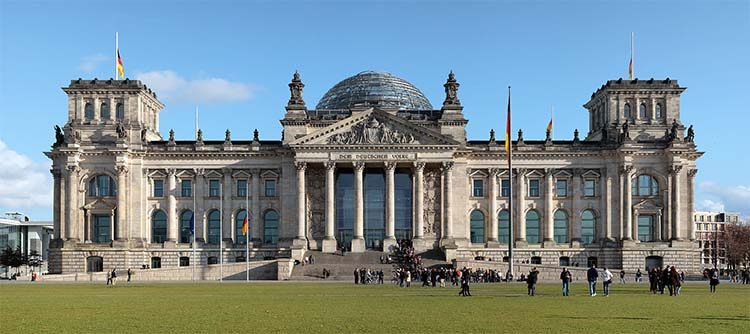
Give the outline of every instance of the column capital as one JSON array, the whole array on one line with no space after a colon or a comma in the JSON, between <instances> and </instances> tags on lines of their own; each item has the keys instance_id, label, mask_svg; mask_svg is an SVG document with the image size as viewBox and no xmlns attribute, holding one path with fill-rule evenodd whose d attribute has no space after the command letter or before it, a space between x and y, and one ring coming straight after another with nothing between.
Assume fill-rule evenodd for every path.
<instances>
[{"instance_id":1,"label":"column capital","mask_svg":"<svg viewBox=\"0 0 750 334\"><path fill-rule=\"evenodd\" d=\"M669 169L669 173L674 176L676 176L679 174L683 167L682 165L672 165Z\"/></svg>"},{"instance_id":2,"label":"column capital","mask_svg":"<svg viewBox=\"0 0 750 334\"><path fill-rule=\"evenodd\" d=\"M633 165L624 165L620 168L620 172L625 175L628 176L629 176L635 172L635 169Z\"/></svg>"},{"instance_id":3,"label":"column capital","mask_svg":"<svg viewBox=\"0 0 750 334\"><path fill-rule=\"evenodd\" d=\"M501 173L502 169L498 168L490 168L489 171L490 176L494 178L495 176L496 178L498 174Z\"/></svg>"},{"instance_id":4,"label":"column capital","mask_svg":"<svg viewBox=\"0 0 750 334\"><path fill-rule=\"evenodd\" d=\"M356 171L362 171L365 167L365 163L361 161L355 161L357 162L353 162L353 166Z\"/></svg>"},{"instance_id":5,"label":"column capital","mask_svg":"<svg viewBox=\"0 0 750 334\"><path fill-rule=\"evenodd\" d=\"M166 168L165 171L166 172L168 176L172 177L176 175L176 168Z\"/></svg>"},{"instance_id":6,"label":"column capital","mask_svg":"<svg viewBox=\"0 0 750 334\"><path fill-rule=\"evenodd\" d=\"M77 165L68 165L67 167L66 165L66 170L67 170L69 174L75 174L79 172L81 170L79 166Z\"/></svg>"},{"instance_id":7,"label":"column capital","mask_svg":"<svg viewBox=\"0 0 750 334\"><path fill-rule=\"evenodd\" d=\"M451 171L454 165L454 162L450 161L446 161L442 163L442 167L444 172L450 172L450 169Z\"/></svg>"},{"instance_id":8,"label":"column capital","mask_svg":"<svg viewBox=\"0 0 750 334\"><path fill-rule=\"evenodd\" d=\"M694 169L689 169L688 171L688 175L690 178L694 178L696 175L698 171L698 169L696 169L692 168Z\"/></svg>"},{"instance_id":9,"label":"column capital","mask_svg":"<svg viewBox=\"0 0 750 334\"><path fill-rule=\"evenodd\" d=\"M545 177L551 178L553 175L557 170L552 168L546 168L545 167L544 172Z\"/></svg>"},{"instance_id":10,"label":"column capital","mask_svg":"<svg viewBox=\"0 0 750 334\"><path fill-rule=\"evenodd\" d=\"M330 171L331 170L335 170L336 166L336 162L334 161L327 161L323 163L325 164L324 165L325 169Z\"/></svg>"},{"instance_id":11,"label":"column capital","mask_svg":"<svg viewBox=\"0 0 750 334\"><path fill-rule=\"evenodd\" d=\"M222 168L221 170L224 175L230 175L230 177L233 170L232 168Z\"/></svg>"},{"instance_id":12,"label":"column capital","mask_svg":"<svg viewBox=\"0 0 750 334\"><path fill-rule=\"evenodd\" d=\"M115 167L115 168L117 172L118 176L121 175L127 175L128 171L129 173L129 169L127 166L121 165L119 165Z\"/></svg>"},{"instance_id":13,"label":"column capital","mask_svg":"<svg viewBox=\"0 0 750 334\"><path fill-rule=\"evenodd\" d=\"M415 161L413 164L415 168L418 172L422 172L426 166L426 163L423 161Z\"/></svg>"},{"instance_id":14,"label":"column capital","mask_svg":"<svg viewBox=\"0 0 750 334\"><path fill-rule=\"evenodd\" d=\"M299 171L303 171L307 168L307 164L306 162L296 161L294 164L296 169Z\"/></svg>"},{"instance_id":15,"label":"column capital","mask_svg":"<svg viewBox=\"0 0 750 334\"><path fill-rule=\"evenodd\" d=\"M205 169L203 168L194 168L193 170L196 176L203 176L205 173Z\"/></svg>"},{"instance_id":16,"label":"column capital","mask_svg":"<svg viewBox=\"0 0 750 334\"><path fill-rule=\"evenodd\" d=\"M391 161L388 161L384 162L385 169L390 172L395 170L396 166L396 162Z\"/></svg>"},{"instance_id":17,"label":"column capital","mask_svg":"<svg viewBox=\"0 0 750 334\"><path fill-rule=\"evenodd\" d=\"M54 169L50 169L50 173L52 174L54 179L60 179L62 176L62 172L58 169L52 168Z\"/></svg>"}]
</instances>

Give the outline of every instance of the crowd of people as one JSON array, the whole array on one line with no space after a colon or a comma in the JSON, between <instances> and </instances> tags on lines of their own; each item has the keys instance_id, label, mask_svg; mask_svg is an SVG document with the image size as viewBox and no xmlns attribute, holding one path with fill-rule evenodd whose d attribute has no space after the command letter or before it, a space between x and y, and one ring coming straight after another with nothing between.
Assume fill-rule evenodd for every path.
<instances>
[{"instance_id":1,"label":"crowd of people","mask_svg":"<svg viewBox=\"0 0 750 334\"><path fill-rule=\"evenodd\" d=\"M685 278L684 272L678 272L674 266L666 266L665 268L659 267L653 268L649 271L647 267L650 290L651 294L664 294L666 288L668 291L670 296L676 296L680 294L682 283L684 282ZM713 287L713 282L709 284Z\"/></svg>"},{"instance_id":2,"label":"crowd of people","mask_svg":"<svg viewBox=\"0 0 750 334\"><path fill-rule=\"evenodd\" d=\"M365 268L355 268L353 275L354 275L354 284L384 284L384 272L381 270L377 270Z\"/></svg>"},{"instance_id":3,"label":"crowd of people","mask_svg":"<svg viewBox=\"0 0 750 334\"><path fill-rule=\"evenodd\" d=\"M728 271L729 281L730 283L745 284L750 284L750 269L746 268L744 268L740 270L733 269L735 270L730 270Z\"/></svg>"}]
</instances>

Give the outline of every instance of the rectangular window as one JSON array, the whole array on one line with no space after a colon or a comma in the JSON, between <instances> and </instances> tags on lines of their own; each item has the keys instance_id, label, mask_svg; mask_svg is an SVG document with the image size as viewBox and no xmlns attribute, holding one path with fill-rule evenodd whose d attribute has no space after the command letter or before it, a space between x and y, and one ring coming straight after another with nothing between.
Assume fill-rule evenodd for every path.
<instances>
[{"instance_id":1,"label":"rectangular window","mask_svg":"<svg viewBox=\"0 0 750 334\"><path fill-rule=\"evenodd\" d=\"M111 238L110 227L111 217L107 215L94 215L93 218L94 222L93 241L96 243L108 243L112 240Z\"/></svg>"},{"instance_id":2,"label":"rectangular window","mask_svg":"<svg viewBox=\"0 0 750 334\"><path fill-rule=\"evenodd\" d=\"M638 226L637 230L638 232L638 240L645 242L652 241L653 231L653 216L643 215L637 217L639 218L637 222Z\"/></svg>"},{"instance_id":3,"label":"rectangular window","mask_svg":"<svg viewBox=\"0 0 750 334\"><path fill-rule=\"evenodd\" d=\"M584 181L584 196L587 197L592 197L596 196L596 180L592 179L588 179Z\"/></svg>"},{"instance_id":4,"label":"rectangular window","mask_svg":"<svg viewBox=\"0 0 750 334\"><path fill-rule=\"evenodd\" d=\"M192 197L192 181L190 180L182 180L181 183L181 197Z\"/></svg>"},{"instance_id":5,"label":"rectangular window","mask_svg":"<svg viewBox=\"0 0 750 334\"><path fill-rule=\"evenodd\" d=\"M236 192L238 197L246 197L248 193L247 190L248 184L247 180L238 180L237 183L237 190Z\"/></svg>"},{"instance_id":6,"label":"rectangular window","mask_svg":"<svg viewBox=\"0 0 750 334\"><path fill-rule=\"evenodd\" d=\"M510 193L510 183L508 179L502 179L501 182L501 196L504 197L509 197Z\"/></svg>"},{"instance_id":7,"label":"rectangular window","mask_svg":"<svg viewBox=\"0 0 750 334\"><path fill-rule=\"evenodd\" d=\"M704 216L701 215L700 217L700 221L703 222L704 222Z\"/></svg>"},{"instance_id":8,"label":"rectangular window","mask_svg":"<svg viewBox=\"0 0 750 334\"><path fill-rule=\"evenodd\" d=\"M154 180L153 183L153 197L163 197L164 195L164 181L162 180Z\"/></svg>"},{"instance_id":9,"label":"rectangular window","mask_svg":"<svg viewBox=\"0 0 750 334\"><path fill-rule=\"evenodd\" d=\"M220 192L220 184L219 180L209 180L209 196L212 197L218 197L221 195Z\"/></svg>"},{"instance_id":10,"label":"rectangular window","mask_svg":"<svg viewBox=\"0 0 750 334\"><path fill-rule=\"evenodd\" d=\"M484 185L483 180L475 180L477 179L473 180L473 187L472 196L475 197L483 197L484 195Z\"/></svg>"},{"instance_id":11,"label":"rectangular window","mask_svg":"<svg viewBox=\"0 0 750 334\"><path fill-rule=\"evenodd\" d=\"M562 179L564 180L557 180L556 185L556 193L557 197L566 197L567 195L567 180Z\"/></svg>"},{"instance_id":12,"label":"rectangular window","mask_svg":"<svg viewBox=\"0 0 750 334\"><path fill-rule=\"evenodd\" d=\"M265 180L264 184L265 186L265 197L275 197L276 195L276 181L274 180Z\"/></svg>"},{"instance_id":13,"label":"rectangular window","mask_svg":"<svg viewBox=\"0 0 750 334\"><path fill-rule=\"evenodd\" d=\"M529 192L528 196L531 197L539 197L540 190L539 187L539 180L535 180L529 180Z\"/></svg>"},{"instance_id":14,"label":"rectangular window","mask_svg":"<svg viewBox=\"0 0 750 334\"><path fill-rule=\"evenodd\" d=\"M190 265L190 258L185 256L184 256L179 258L179 266L181 267L185 267Z\"/></svg>"}]
</instances>

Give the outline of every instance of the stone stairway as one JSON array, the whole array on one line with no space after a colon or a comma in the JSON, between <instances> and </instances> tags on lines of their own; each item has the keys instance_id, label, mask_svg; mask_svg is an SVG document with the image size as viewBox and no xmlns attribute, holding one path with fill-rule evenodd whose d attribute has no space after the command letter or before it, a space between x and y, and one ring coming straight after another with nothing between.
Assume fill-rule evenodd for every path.
<instances>
[{"instance_id":1,"label":"stone stairway","mask_svg":"<svg viewBox=\"0 0 750 334\"><path fill-rule=\"evenodd\" d=\"M384 273L384 281L390 281L392 271L397 264L398 259L392 258L393 262L390 264L380 264L380 256L387 256L387 252L375 251L368 250L363 253L347 253L343 256L336 254L323 253L319 251L307 251L305 255L314 257L314 264L298 265L294 266L290 280L299 280L303 281L316 280L323 280L323 268L331 271L328 280L343 281L354 281L353 273L356 268L366 268L377 271L381 269ZM449 263L433 257L433 254L426 254L423 257L423 265L429 267L437 265L450 265Z\"/></svg>"}]
</instances>

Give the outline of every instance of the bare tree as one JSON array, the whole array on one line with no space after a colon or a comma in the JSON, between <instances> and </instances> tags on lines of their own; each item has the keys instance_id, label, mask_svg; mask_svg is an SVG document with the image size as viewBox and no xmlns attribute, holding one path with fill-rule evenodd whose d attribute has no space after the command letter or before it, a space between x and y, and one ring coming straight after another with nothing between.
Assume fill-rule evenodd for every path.
<instances>
[{"instance_id":1,"label":"bare tree","mask_svg":"<svg viewBox=\"0 0 750 334\"><path fill-rule=\"evenodd\" d=\"M735 269L739 266L747 267L750 262L750 225L746 224L727 224L725 234L726 257L729 265Z\"/></svg>"}]
</instances>

